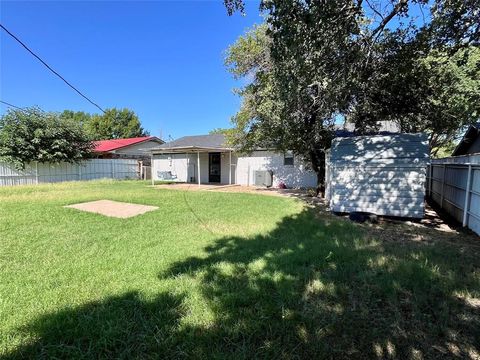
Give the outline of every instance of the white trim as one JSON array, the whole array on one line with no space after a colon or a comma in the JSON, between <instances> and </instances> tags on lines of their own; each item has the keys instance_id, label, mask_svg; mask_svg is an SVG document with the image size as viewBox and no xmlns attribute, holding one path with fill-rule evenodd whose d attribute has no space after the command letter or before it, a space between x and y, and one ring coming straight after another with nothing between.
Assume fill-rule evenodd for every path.
<instances>
[{"instance_id":1,"label":"white trim","mask_svg":"<svg viewBox=\"0 0 480 360\"><path fill-rule=\"evenodd\" d=\"M229 154L229 185L233 184L232 183L232 172L231 174L232 170L231 168L232 164L232 151L230 151Z\"/></svg>"},{"instance_id":2,"label":"white trim","mask_svg":"<svg viewBox=\"0 0 480 360\"><path fill-rule=\"evenodd\" d=\"M197 160L198 164L197 164L198 180L198 186L202 185L201 184L200 175L201 174L200 167L200 153L198 150L197 155Z\"/></svg>"},{"instance_id":3,"label":"white trim","mask_svg":"<svg viewBox=\"0 0 480 360\"><path fill-rule=\"evenodd\" d=\"M186 153L191 152L189 153L202 152L222 152L233 151L233 149L231 148L218 148L212 147L190 146L182 146L180 147L160 148L162 149L156 148L150 149L150 152L157 154L180 153Z\"/></svg>"}]
</instances>

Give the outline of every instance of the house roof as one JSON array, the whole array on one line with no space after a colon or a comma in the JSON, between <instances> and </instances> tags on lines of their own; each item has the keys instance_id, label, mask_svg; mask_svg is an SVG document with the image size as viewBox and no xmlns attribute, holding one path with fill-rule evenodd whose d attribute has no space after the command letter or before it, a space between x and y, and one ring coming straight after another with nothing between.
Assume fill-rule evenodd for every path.
<instances>
[{"instance_id":1,"label":"house roof","mask_svg":"<svg viewBox=\"0 0 480 360\"><path fill-rule=\"evenodd\" d=\"M452 154L452 156L458 156L467 154L469 149L471 145L480 135L480 123L477 123L470 126L459 143L455 149Z\"/></svg>"},{"instance_id":2,"label":"house roof","mask_svg":"<svg viewBox=\"0 0 480 360\"><path fill-rule=\"evenodd\" d=\"M196 152L221 150L226 151L233 150L232 146L228 145L224 134L209 134L205 135L185 136L167 143L155 148L151 149L152 152L162 153L175 152ZM354 129L355 129L354 124L348 123L340 125L335 125L335 137L347 137L358 136ZM372 134L388 135L400 132L395 128L393 123L388 121L380 121L380 127L379 131L372 132Z\"/></svg>"},{"instance_id":3,"label":"house roof","mask_svg":"<svg viewBox=\"0 0 480 360\"><path fill-rule=\"evenodd\" d=\"M154 136L147 136L145 137L141 137L121 139L114 139L106 140L94 141L94 152L107 152L116 150L136 144L151 140L157 141L161 143L164 141Z\"/></svg>"},{"instance_id":4,"label":"house roof","mask_svg":"<svg viewBox=\"0 0 480 360\"><path fill-rule=\"evenodd\" d=\"M188 150L192 151L211 150L232 150L226 143L225 135L221 134L208 134L210 135L205 135L185 136L162 145L151 150L154 151L184 151Z\"/></svg>"}]
</instances>

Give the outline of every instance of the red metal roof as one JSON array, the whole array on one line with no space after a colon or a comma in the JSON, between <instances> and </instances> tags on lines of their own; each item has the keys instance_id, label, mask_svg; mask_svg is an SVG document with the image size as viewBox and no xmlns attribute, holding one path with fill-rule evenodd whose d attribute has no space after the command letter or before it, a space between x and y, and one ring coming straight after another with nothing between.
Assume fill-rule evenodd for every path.
<instances>
[{"instance_id":1,"label":"red metal roof","mask_svg":"<svg viewBox=\"0 0 480 360\"><path fill-rule=\"evenodd\" d=\"M119 149L121 148L153 139L159 139L154 136L147 136L145 137L141 137L122 139L116 139L106 140L94 141L94 152L107 152Z\"/></svg>"}]
</instances>

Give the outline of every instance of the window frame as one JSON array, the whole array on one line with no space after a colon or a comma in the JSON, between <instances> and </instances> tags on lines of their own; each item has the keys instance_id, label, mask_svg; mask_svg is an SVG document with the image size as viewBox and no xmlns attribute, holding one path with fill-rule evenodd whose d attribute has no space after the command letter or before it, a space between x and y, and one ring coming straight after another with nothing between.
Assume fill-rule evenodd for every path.
<instances>
[{"instance_id":1,"label":"window frame","mask_svg":"<svg viewBox=\"0 0 480 360\"><path fill-rule=\"evenodd\" d=\"M295 162L295 157L293 151L289 150L284 152L283 161L283 165L285 166L289 166L293 167ZM290 162L291 160L291 164Z\"/></svg>"}]
</instances>

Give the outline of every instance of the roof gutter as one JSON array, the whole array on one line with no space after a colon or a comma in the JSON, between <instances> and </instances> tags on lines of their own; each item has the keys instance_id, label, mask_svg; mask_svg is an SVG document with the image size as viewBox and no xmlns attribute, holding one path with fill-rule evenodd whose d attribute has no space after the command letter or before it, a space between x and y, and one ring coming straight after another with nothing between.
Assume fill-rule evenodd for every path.
<instances>
[{"instance_id":1,"label":"roof gutter","mask_svg":"<svg viewBox=\"0 0 480 360\"><path fill-rule=\"evenodd\" d=\"M149 150L153 154L177 153L187 153L208 152L223 152L234 151L234 149L232 148L220 148L210 147L190 146L181 146L181 147L159 148L154 148Z\"/></svg>"}]
</instances>

